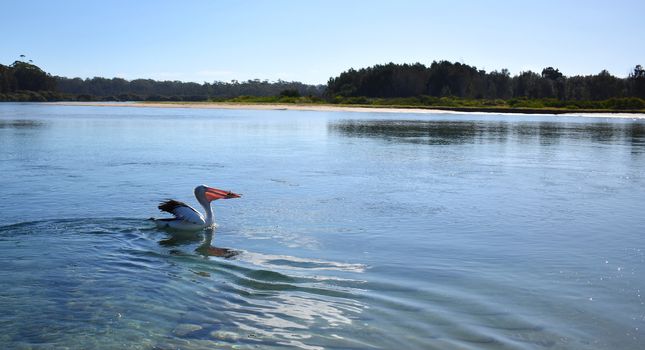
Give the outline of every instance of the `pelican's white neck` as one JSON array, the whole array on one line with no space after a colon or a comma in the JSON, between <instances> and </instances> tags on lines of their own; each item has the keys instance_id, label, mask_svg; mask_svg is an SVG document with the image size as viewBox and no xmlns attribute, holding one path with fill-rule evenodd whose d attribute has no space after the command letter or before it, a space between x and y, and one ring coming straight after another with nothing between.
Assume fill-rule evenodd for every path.
<instances>
[{"instance_id":1,"label":"pelican's white neck","mask_svg":"<svg viewBox=\"0 0 645 350\"><path fill-rule=\"evenodd\" d=\"M211 206L211 201L208 200L204 194L203 190L199 187L195 189L195 196L198 202L201 204L205 211L206 216L205 219L205 223L207 227L211 226L214 224L214 220L213 213Z\"/></svg>"},{"instance_id":2,"label":"pelican's white neck","mask_svg":"<svg viewBox=\"0 0 645 350\"><path fill-rule=\"evenodd\" d=\"M206 220L206 225L207 227L213 225L214 223L214 218L213 213L210 202L205 202L207 203L202 203L203 208L204 207L206 215L205 222Z\"/></svg>"}]
</instances>

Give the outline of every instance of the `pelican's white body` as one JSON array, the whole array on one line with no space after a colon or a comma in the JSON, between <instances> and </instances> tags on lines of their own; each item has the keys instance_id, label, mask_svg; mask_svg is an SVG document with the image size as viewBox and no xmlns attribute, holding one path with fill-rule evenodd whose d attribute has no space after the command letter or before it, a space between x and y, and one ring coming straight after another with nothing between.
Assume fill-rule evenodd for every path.
<instances>
[{"instance_id":1,"label":"pelican's white body","mask_svg":"<svg viewBox=\"0 0 645 350\"><path fill-rule=\"evenodd\" d=\"M206 217L190 206L182 202L171 200L162 203L158 209L174 214L174 218L164 219L153 219L159 228L169 228L179 230L192 231L199 230L210 227L216 226L214 219L210 201L205 197L205 190L206 186L199 186L194 189L195 197L205 210Z\"/></svg>"},{"instance_id":2,"label":"pelican's white body","mask_svg":"<svg viewBox=\"0 0 645 350\"><path fill-rule=\"evenodd\" d=\"M214 227L218 226L214 223L207 224L202 215L198 213L199 217L182 218L168 219L156 219L154 220L158 228L168 228L185 231L193 231L200 230L205 228Z\"/></svg>"}]
</instances>

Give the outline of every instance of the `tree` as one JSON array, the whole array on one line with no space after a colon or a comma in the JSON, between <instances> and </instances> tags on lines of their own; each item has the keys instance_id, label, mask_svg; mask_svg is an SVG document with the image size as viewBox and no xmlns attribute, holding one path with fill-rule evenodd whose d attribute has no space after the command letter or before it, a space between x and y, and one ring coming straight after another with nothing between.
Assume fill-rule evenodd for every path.
<instances>
[{"instance_id":1,"label":"tree","mask_svg":"<svg viewBox=\"0 0 645 350\"><path fill-rule=\"evenodd\" d=\"M632 73L630 74L629 79L631 83L631 90L633 96L645 99L645 69L640 65L636 65Z\"/></svg>"},{"instance_id":2,"label":"tree","mask_svg":"<svg viewBox=\"0 0 645 350\"><path fill-rule=\"evenodd\" d=\"M542 70L541 77L547 82L542 82L541 85L543 88L543 97L556 97L561 100L565 99L565 88L566 78L559 70L552 67L547 67Z\"/></svg>"},{"instance_id":3,"label":"tree","mask_svg":"<svg viewBox=\"0 0 645 350\"><path fill-rule=\"evenodd\" d=\"M12 67L5 66L0 64L0 93L7 93L15 90L15 79L13 73Z\"/></svg>"},{"instance_id":4,"label":"tree","mask_svg":"<svg viewBox=\"0 0 645 350\"><path fill-rule=\"evenodd\" d=\"M531 71L523 72L513 78L513 97L539 98L539 92L540 90L538 85L540 78L538 74Z\"/></svg>"},{"instance_id":5,"label":"tree","mask_svg":"<svg viewBox=\"0 0 645 350\"><path fill-rule=\"evenodd\" d=\"M295 89L284 89L286 90L282 90L279 95L281 97L300 97L300 93Z\"/></svg>"},{"instance_id":6,"label":"tree","mask_svg":"<svg viewBox=\"0 0 645 350\"><path fill-rule=\"evenodd\" d=\"M630 78L636 79L641 78L645 78L645 69L640 65L636 65L633 71L630 75Z\"/></svg>"},{"instance_id":7,"label":"tree","mask_svg":"<svg viewBox=\"0 0 645 350\"><path fill-rule=\"evenodd\" d=\"M606 70L602 70L599 74L590 77L588 87L589 85L589 93L590 99L595 100L604 100L613 97L623 97L622 90L622 84L621 80L613 76Z\"/></svg>"},{"instance_id":8,"label":"tree","mask_svg":"<svg viewBox=\"0 0 645 350\"><path fill-rule=\"evenodd\" d=\"M541 74L542 78L543 78L555 81L564 78L563 74L557 69L555 69L552 67L548 67L543 69Z\"/></svg>"},{"instance_id":9,"label":"tree","mask_svg":"<svg viewBox=\"0 0 645 350\"><path fill-rule=\"evenodd\" d=\"M495 71L489 73L487 79L488 83L485 95L488 98L498 98L507 99L512 96L512 83L508 69L502 69L501 72ZM485 72L482 73L485 75Z\"/></svg>"},{"instance_id":10,"label":"tree","mask_svg":"<svg viewBox=\"0 0 645 350\"><path fill-rule=\"evenodd\" d=\"M15 90L43 91L41 90L51 91L55 90L56 84L55 79L49 74L43 71L38 67L32 64L20 61L15 61L11 67L13 71L13 76L16 82Z\"/></svg>"}]
</instances>

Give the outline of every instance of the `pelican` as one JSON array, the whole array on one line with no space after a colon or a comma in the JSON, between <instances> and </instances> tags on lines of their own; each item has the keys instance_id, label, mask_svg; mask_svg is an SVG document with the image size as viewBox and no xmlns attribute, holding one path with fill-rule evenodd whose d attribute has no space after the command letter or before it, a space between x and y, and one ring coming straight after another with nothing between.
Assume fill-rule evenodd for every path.
<instances>
[{"instance_id":1,"label":"pelican","mask_svg":"<svg viewBox=\"0 0 645 350\"><path fill-rule=\"evenodd\" d=\"M211 207L211 202L218 199L240 198L240 195L232 192L213 188L201 184L194 189L194 194L197 200L205 210L206 217L190 206L182 202L171 199L160 203L157 209L173 214L174 218L152 219L159 228L170 228L180 230L188 230L193 231L215 226L213 214Z\"/></svg>"}]
</instances>

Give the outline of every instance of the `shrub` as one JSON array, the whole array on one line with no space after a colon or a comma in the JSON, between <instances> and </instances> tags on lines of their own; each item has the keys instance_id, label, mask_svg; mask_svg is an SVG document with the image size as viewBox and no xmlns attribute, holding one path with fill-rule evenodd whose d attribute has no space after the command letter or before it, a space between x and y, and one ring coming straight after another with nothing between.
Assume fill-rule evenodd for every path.
<instances>
[{"instance_id":1,"label":"shrub","mask_svg":"<svg viewBox=\"0 0 645 350\"><path fill-rule=\"evenodd\" d=\"M298 90L296 89L284 89L286 90L282 90L279 95L281 97L289 97L296 98L301 96Z\"/></svg>"},{"instance_id":2,"label":"shrub","mask_svg":"<svg viewBox=\"0 0 645 350\"><path fill-rule=\"evenodd\" d=\"M613 98L606 100L604 104L605 104L606 108L617 109L621 110L638 109L645 109L645 101L639 98L633 97L627 98Z\"/></svg>"}]
</instances>

